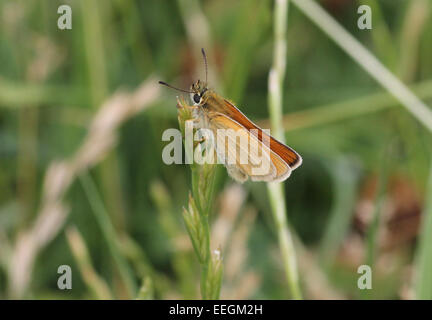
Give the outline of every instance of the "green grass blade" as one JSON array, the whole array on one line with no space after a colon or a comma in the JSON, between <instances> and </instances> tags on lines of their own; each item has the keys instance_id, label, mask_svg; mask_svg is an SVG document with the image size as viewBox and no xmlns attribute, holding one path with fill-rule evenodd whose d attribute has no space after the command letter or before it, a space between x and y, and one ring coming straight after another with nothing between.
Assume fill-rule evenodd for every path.
<instances>
[{"instance_id":1,"label":"green grass blade","mask_svg":"<svg viewBox=\"0 0 432 320\"><path fill-rule=\"evenodd\" d=\"M426 202L424 209L422 227L421 226L420 242L418 250L416 272L417 277L416 282L416 299L432 299L432 223L432 167L430 171L428 186L425 194Z\"/></svg>"},{"instance_id":2,"label":"green grass blade","mask_svg":"<svg viewBox=\"0 0 432 320\"><path fill-rule=\"evenodd\" d=\"M95 184L89 175L86 173L80 176L80 180L87 196L93 212L102 232L109 250L113 258L117 265L119 271L129 295L131 298L136 296L137 287L133 278L133 274L125 259L119 250L117 236L104 204L98 192Z\"/></svg>"},{"instance_id":3,"label":"green grass blade","mask_svg":"<svg viewBox=\"0 0 432 320\"><path fill-rule=\"evenodd\" d=\"M332 173L333 178L334 198L330 217L322 239L321 251L321 255L326 262L330 262L336 254L341 243L344 239L349 228L352 220L357 193L358 170L352 164L351 159L345 158L341 158L331 162L330 172Z\"/></svg>"},{"instance_id":4,"label":"green grass blade","mask_svg":"<svg viewBox=\"0 0 432 320\"><path fill-rule=\"evenodd\" d=\"M292 0L292 2L324 32L362 67L379 83L390 92L393 96L397 98L404 107L421 123L432 133L432 111L404 84L392 73L366 48L340 25L339 23L317 4L311 0Z\"/></svg>"}]
</instances>

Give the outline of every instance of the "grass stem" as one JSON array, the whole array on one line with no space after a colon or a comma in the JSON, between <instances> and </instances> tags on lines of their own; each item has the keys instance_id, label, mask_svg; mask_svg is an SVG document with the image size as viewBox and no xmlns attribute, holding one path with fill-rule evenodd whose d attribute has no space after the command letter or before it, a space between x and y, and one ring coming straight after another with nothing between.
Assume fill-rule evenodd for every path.
<instances>
[{"instance_id":1,"label":"grass stem","mask_svg":"<svg viewBox=\"0 0 432 320\"><path fill-rule=\"evenodd\" d=\"M201 293L203 299L218 299L222 280L222 265L219 257L220 253L215 253L211 252L210 240L211 238L210 233L209 214L211 210L216 165L207 163L200 165L191 161L190 168L191 168L192 194L189 198L189 205L188 210L184 209L183 215L187 230L196 254L201 265L201 281L200 285ZM184 100L178 100L178 115L180 127L184 137L186 131L193 130L192 119L192 115ZM186 140L185 145L186 159L193 160L194 146L188 146Z\"/></svg>"},{"instance_id":2,"label":"grass stem","mask_svg":"<svg viewBox=\"0 0 432 320\"><path fill-rule=\"evenodd\" d=\"M269 74L269 93L268 100L272 132L278 139L284 141L284 132L282 118L282 103L283 99L282 95L283 81L285 75L286 61L286 31L288 7L288 0L276 0L274 11L274 50L273 65ZM286 205L284 195L283 184L279 183L268 183L268 191L274 219L276 223L279 244L282 256L286 277L291 294L294 299L301 299L302 296L299 284L296 258L293 243L286 216Z\"/></svg>"},{"instance_id":3,"label":"grass stem","mask_svg":"<svg viewBox=\"0 0 432 320\"><path fill-rule=\"evenodd\" d=\"M310 0L291 0L294 4L337 44L348 54L362 67L381 85L386 89L421 123L432 133L432 112L427 105L422 102L408 87L391 72L366 48L356 39L349 33L332 17L314 1Z\"/></svg>"},{"instance_id":4,"label":"grass stem","mask_svg":"<svg viewBox=\"0 0 432 320\"><path fill-rule=\"evenodd\" d=\"M425 197L426 201L422 218L423 222L422 222L419 245L417 256L416 275L417 279L416 280L415 294L417 299L432 299L432 275L431 271L432 267L432 167L429 174L429 180Z\"/></svg>"}]
</instances>

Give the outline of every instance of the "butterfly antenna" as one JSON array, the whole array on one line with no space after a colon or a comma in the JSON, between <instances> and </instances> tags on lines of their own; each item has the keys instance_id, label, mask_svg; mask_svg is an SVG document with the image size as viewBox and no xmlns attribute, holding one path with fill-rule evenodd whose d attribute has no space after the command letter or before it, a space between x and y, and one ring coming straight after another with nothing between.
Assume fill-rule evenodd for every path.
<instances>
[{"instance_id":1,"label":"butterfly antenna","mask_svg":"<svg viewBox=\"0 0 432 320\"><path fill-rule=\"evenodd\" d=\"M183 92L189 93L193 93L194 92L178 88L171 85L167 83L162 81L158 81L159 84L164 85L172 89Z\"/></svg>"},{"instance_id":2,"label":"butterfly antenna","mask_svg":"<svg viewBox=\"0 0 432 320\"><path fill-rule=\"evenodd\" d=\"M201 49L201 50L203 57L205 65L205 77L206 83L207 85L208 71L208 66L206 54L203 47L202 49Z\"/></svg>"}]
</instances>

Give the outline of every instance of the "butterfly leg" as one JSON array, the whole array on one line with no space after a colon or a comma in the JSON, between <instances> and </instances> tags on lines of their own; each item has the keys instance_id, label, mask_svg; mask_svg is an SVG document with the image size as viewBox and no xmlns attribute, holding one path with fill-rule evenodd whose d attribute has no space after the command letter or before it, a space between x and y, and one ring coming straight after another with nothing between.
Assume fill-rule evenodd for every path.
<instances>
[{"instance_id":1,"label":"butterfly leg","mask_svg":"<svg viewBox=\"0 0 432 320\"><path fill-rule=\"evenodd\" d=\"M212 137L208 136L206 132L203 133L202 128L200 131L199 128L201 128L199 119L194 119L197 120L198 120L196 128L198 128L199 137L198 139L194 141L194 147L195 147L199 144L203 143L207 143L211 141L212 141Z\"/></svg>"}]
</instances>

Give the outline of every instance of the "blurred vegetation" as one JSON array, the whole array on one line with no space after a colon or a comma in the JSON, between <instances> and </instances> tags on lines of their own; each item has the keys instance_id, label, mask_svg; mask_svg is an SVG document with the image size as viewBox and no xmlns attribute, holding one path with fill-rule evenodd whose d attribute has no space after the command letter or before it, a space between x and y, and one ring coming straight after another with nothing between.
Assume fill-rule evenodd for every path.
<instances>
[{"instance_id":1,"label":"blurred vegetation","mask_svg":"<svg viewBox=\"0 0 432 320\"><path fill-rule=\"evenodd\" d=\"M185 89L204 72L199 48L204 47L209 58L211 86L236 103L254 122L269 124L267 80L273 57L273 1L251 0L105 1L1 0L0 11L0 298L70 299L105 298L199 298L199 268L181 216L192 184L187 165L165 165L161 158L163 146L162 133L166 128L178 128L175 92L158 88L157 80L162 79ZM291 2L287 28L287 58L283 106L286 141L303 156L303 164L284 184L288 220L294 233L303 298L432 299L432 232L431 133ZM224 270L221 298L290 299L265 184L248 182L238 187L219 165L216 176L214 209L211 215L212 243L221 243ZM317 2L427 104L432 103L432 3L427 0L322 0ZM357 289L357 267L368 262L373 270L373 290ZM357 7L363 3L373 7L373 30L357 29ZM73 271L73 290L57 289L57 267L69 264ZM72 30L57 29L58 7L62 4L70 4L73 14Z\"/></svg>"}]
</instances>

